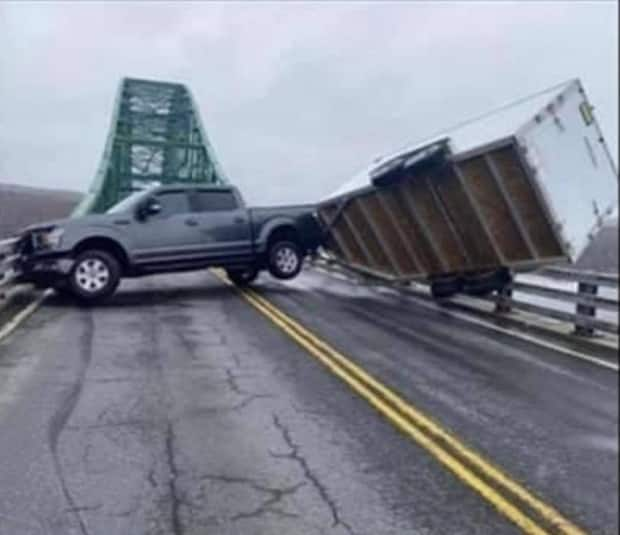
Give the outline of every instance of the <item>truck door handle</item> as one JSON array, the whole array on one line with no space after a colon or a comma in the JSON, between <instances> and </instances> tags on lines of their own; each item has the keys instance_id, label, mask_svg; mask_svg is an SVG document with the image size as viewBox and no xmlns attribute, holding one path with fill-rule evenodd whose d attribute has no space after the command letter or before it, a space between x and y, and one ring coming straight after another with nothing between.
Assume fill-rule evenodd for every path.
<instances>
[{"instance_id":1,"label":"truck door handle","mask_svg":"<svg viewBox=\"0 0 620 535\"><path fill-rule=\"evenodd\" d=\"M198 224L198 222L196 220L192 219L186 219L185 222L186 225L189 226L197 226Z\"/></svg>"},{"instance_id":2,"label":"truck door handle","mask_svg":"<svg viewBox=\"0 0 620 535\"><path fill-rule=\"evenodd\" d=\"M242 217L235 217L233 221L237 224L241 224L246 223L246 219Z\"/></svg>"}]
</instances>

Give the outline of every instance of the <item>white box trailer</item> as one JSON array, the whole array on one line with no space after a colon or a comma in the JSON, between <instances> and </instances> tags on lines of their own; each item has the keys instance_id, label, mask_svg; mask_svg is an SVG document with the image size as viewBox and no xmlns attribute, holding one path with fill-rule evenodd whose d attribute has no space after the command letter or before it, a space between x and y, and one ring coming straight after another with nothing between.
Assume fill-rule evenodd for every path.
<instances>
[{"instance_id":1,"label":"white box trailer","mask_svg":"<svg viewBox=\"0 0 620 535\"><path fill-rule=\"evenodd\" d=\"M326 229L326 246L336 258L353 268L382 278L401 281L426 279L433 283L437 295L445 295L464 288L498 289L509 280L509 272L530 270L549 264L574 261L588 242L591 231L605 217L617 213L619 176L580 80L573 80L461 124L416 146L375 162L319 204L318 214Z\"/></svg>"}]
</instances>

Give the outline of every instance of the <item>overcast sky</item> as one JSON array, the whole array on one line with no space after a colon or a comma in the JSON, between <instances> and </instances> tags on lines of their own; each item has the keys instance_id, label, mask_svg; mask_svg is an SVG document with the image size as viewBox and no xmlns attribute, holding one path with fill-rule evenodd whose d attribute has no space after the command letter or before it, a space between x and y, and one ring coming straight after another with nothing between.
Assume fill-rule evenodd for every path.
<instances>
[{"instance_id":1,"label":"overcast sky","mask_svg":"<svg viewBox=\"0 0 620 535\"><path fill-rule=\"evenodd\" d=\"M594 105L606 139L615 155L618 151L618 11L617 2L567 2L384 2L242 3L50 2L36 3L0 1L0 181L86 191L98 165L109 125L116 85L125 76L186 82L195 95L204 125L226 173L254 203L313 201L337 188L341 183L378 156L487 109L570 78L580 77Z\"/></svg>"}]
</instances>

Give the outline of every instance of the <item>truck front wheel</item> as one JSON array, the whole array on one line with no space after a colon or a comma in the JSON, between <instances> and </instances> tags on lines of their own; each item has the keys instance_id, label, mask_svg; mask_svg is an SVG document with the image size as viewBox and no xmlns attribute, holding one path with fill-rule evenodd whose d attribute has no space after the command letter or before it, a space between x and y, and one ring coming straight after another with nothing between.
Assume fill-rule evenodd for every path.
<instances>
[{"instance_id":1,"label":"truck front wheel","mask_svg":"<svg viewBox=\"0 0 620 535\"><path fill-rule=\"evenodd\" d=\"M72 269L70 273L68 283L71 293L81 301L87 303L92 303L100 301L113 294L120 281L121 272L119 263L115 257L106 251L100 250L88 250L79 254L76 258Z\"/></svg>"},{"instance_id":2,"label":"truck front wheel","mask_svg":"<svg viewBox=\"0 0 620 535\"><path fill-rule=\"evenodd\" d=\"M287 240L275 241L270 247L268 251L268 269L271 275L279 279L291 279L298 275L302 266L303 258L299 246L294 242Z\"/></svg>"}]
</instances>

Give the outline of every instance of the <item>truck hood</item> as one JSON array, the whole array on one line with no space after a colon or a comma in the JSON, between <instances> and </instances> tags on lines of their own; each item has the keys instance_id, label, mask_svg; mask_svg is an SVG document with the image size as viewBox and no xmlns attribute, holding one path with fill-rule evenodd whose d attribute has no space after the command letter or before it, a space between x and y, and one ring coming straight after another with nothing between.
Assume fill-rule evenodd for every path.
<instances>
[{"instance_id":1,"label":"truck hood","mask_svg":"<svg viewBox=\"0 0 620 535\"><path fill-rule=\"evenodd\" d=\"M108 226L114 221L124 216L117 214L96 214L72 218L67 218L45 221L30 225L22 229L19 234L23 234L38 230L54 227L61 227L65 229L79 225L80 227L87 226Z\"/></svg>"}]
</instances>

